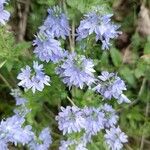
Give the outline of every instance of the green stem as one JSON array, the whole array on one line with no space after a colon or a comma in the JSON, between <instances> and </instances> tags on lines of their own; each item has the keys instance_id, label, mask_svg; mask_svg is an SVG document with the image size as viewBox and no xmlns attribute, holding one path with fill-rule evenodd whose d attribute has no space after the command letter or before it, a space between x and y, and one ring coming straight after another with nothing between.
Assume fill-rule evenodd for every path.
<instances>
[{"instance_id":1,"label":"green stem","mask_svg":"<svg viewBox=\"0 0 150 150\"><path fill-rule=\"evenodd\" d=\"M0 77L5 84L6 84L11 91L12 87L2 74L0 72Z\"/></svg>"},{"instance_id":2,"label":"green stem","mask_svg":"<svg viewBox=\"0 0 150 150\"><path fill-rule=\"evenodd\" d=\"M70 99L67 95L67 98L73 106L77 106L75 104L71 99L71 97Z\"/></svg>"}]
</instances>

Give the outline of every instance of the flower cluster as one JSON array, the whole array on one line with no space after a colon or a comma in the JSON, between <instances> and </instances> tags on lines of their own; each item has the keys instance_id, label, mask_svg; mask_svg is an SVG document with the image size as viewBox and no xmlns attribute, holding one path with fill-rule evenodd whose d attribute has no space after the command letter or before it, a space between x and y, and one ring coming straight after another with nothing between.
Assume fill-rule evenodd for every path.
<instances>
[{"instance_id":1,"label":"flower cluster","mask_svg":"<svg viewBox=\"0 0 150 150\"><path fill-rule=\"evenodd\" d=\"M36 90L41 91L42 91L44 87L44 83L46 85L51 85L49 84L50 80L50 77L46 75L45 74L43 71L43 65L41 64L42 65L38 65L38 62L35 62L34 60L33 65L34 72L32 73L31 67L27 66L26 66L25 70L23 67L21 70L22 71L17 77L17 79L21 80L18 84L18 85L23 87L27 90L31 88L32 88L33 93L35 93Z\"/></svg>"},{"instance_id":2,"label":"flower cluster","mask_svg":"<svg viewBox=\"0 0 150 150\"><path fill-rule=\"evenodd\" d=\"M16 105L20 107L17 107L19 108L14 110L15 114L11 117L7 118L6 120L2 120L0 123L0 146L2 150L8 150L8 148L7 148L9 143L14 143L15 145L19 144L26 145L24 144L28 145L29 149L32 150L48 150L49 147L52 142L50 132L48 128L43 129L39 136L39 140L42 141L42 145L40 142L40 144L35 140L36 138L36 136L32 130L32 127L29 125L24 126L25 122L25 117L30 111L25 105L27 101L26 99L22 98L21 97L21 92L17 89L12 89L11 95L14 96L14 97L16 101Z\"/></svg>"},{"instance_id":3,"label":"flower cluster","mask_svg":"<svg viewBox=\"0 0 150 150\"><path fill-rule=\"evenodd\" d=\"M61 45L59 41L55 39L51 36L48 36L44 33L42 32L37 35L35 40L34 41L34 46L37 46L34 51L34 52L38 58L42 61L46 61L47 62L51 61L54 62L58 62L63 57L64 53L61 47L59 46Z\"/></svg>"},{"instance_id":4,"label":"flower cluster","mask_svg":"<svg viewBox=\"0 0 150 150\"><path fill-rule=\"evenodd\" d=\"M40 27L40 31L44 32L49 35L58 38L60 37L64 39L69 35L70 29L68 19L64 13L62 13L61 7L60 9L57 5L56 7L54 7L50 9L48 9L48 16L45 21L43 25Z\"/></svg>"},{"instance_id":5,"label":"flower cluster","mask_svg":"<svg viewBox=\"0 0 150 150\"><path fill-rule=\"evenodd\" d=\"M126 143L128 141L127 138L127 137L124 132L121 131L119 127L115 128L116 127L113 127L108 130L106 130L105 138L106 142L109 146L109 148L111 148L113 150L121 150L123 148L123 144L121 143Z\"/></svg>"},{"instance_id":6,"label":"flower cluster","mask_svg":"<svg viewBox=\"0 0 150 150\"><path fill-rule=\"evenodd\" d=\"M65 140L61 141L61 146L60 144L59 150L69 150L72 146L75 147L75 150L89 150L86 148L86 144L80 140L83 140L81 139L79 140L71 140L63 141Z\"/></svg>"},{"instance_id":7,"label":"flower cluster","mask_svg":"<svg viewBox=\"0 0 150 150\"><path fill-rule=\"evenodd\" d=\"M71 145L76 145L76 147L80 147L82 146L86 148L86 144L91 141L92 134L93 135L97 135L101 130L106 129L106 133L105 138L111 136L111 133L113 137L114 132L111 132L112 130L113 129L119 130L119 128L116 129L115 126L116 126L118 121L118 117L116 114L115 110L109 105L106 104L98 108L90 107L86 107L82 109L81 109L76 106L71 106L73 107L68 106L65 108L61 107L61 113L60 111L57 117L56 115L56 119L58 122L59 128L62 132L63 130L63 134L68 134L75 133L79 132L84 131L84 135L81 137L80 141L82 141L82 143L75 140L71 142L65 141L62 142L60 148L60 150L64 148L64 150L68 150L66 149ZM115 137L116 139L114 140L118 141L118 144L121 145L127 141L127 136L122 133L120 129L120 133L115 133L121 136L122 136L122 139L119 138L121 137L117 136ZM107 138L106 138L106 142L110 145L111 149L114 146L109 144L111 139ZM126 139L126 141L124 140L121 140L123 139ZM108 133L110 134L107 136ZM108 132L109 131L110 128L110 132Z\"/></svg>"},{"instance_id":8,"label":"flower cluster","mask_svg":"<svg viewBox=\"0 0 150 150\"><path fill-rule=\"evenodd\" d=\"M86 14L84 19L81 21L79 26L77 30L77 40L81 40L85 38L94 33L96 34L96 41L100 40L102 43L102 49L109 49L110 45L110 39L113 39L117 37L120 32L116 30L118 30L119 26L113 24L111 21L112 14L105 15L101 15L96 12L91 12L87 14Z\"/></svg>"},{"instance_id":9,"label":"flower cluster","mask_svg":"<svg viewBox=\"0 0 150 150\"><path fill-rule=\"evenodd\" d=\"M70 53L72 54L68 54L68 56L64 59L62 64L58 67L56 69L56 73L61 77L63 82L70 88L73 86L79 87L79 88L83 89L84 85L90 86L94 81L94 74L92 74L96 71L92 68L94 67L93 61L89 59L86 59L86 57L82 55L78 55L75 53Z\"/></svg>"},{"instance_id":10,"label":"flower cluster","mask_svg":"<svg viewBox=\"0 0 150 150\"><path fill-rule=\"evenodd\" d=\"M63 112L59 112L59 114L60 115L56 116L56 120L58 121L59 129L63 131L63 135L64 134L75 132L80 132L82 128L84 128L85 119L82 116L83 113L81 111L78 107L74 106L72 107L68 106L65 108L61 107L61 111Z\"/></svg>"},{"instance_id":11,"label":"flower cluster","mask_svg":"<svg viewBox=\"0 0 150 150\"><path fill-rule=\"evenodd\" d=\"M30 150L48 150L49 147L52 142L51 135L50 137L50 132L49 128L44 128L41 132L38 139L39 139L42 143L37 142L36 137L34 137L34 138L29 144L29 146Z\"/></svg>"},{"instance_id":12,"label":"flower cluster","mask_svg":"<svg viewBox=\"0 0 150 150\"><path fill-rule=\"evenodd\" d=\"M5 25L6 21L8 21L10 17L10 13L8 11L4 10L4 4L6 4L6 0L1 0L0 3L0 24L1 24Z\"/></svg>"},{"instance_id":13,"label":"flower cluster","mask_svg":"<svg viewBox=\"0 0 150 150\"><path fill-rule=\"evenodd\" d=\"M13 115L15 116L10 117L5 120L2 120L0 124L0 139L1 143L4 143L1 145L5 145L5 147L7 147L9 142L14 143L16 146L19 143L23 144L23 145L28 143L28 142L32 140L33 134L34 133L30 130L32 129L31 126L28 125L24 127L22 127L25 121L25 119L17 115Z\"/></svg>"},{"instance_id":14,"label":"flower cluster","mask_svg":"<svg viewBox=\"0 0 150 150\"><path fill-rule=\"evenodd\" d=\"M96 91L102 95L105 99L109 99L113 98L117 99L119 104L124 103L122 102L130 103L130 100L123 94L123 90L126 90L126 87L124 81L114 73L110 73L106 71L103 71L100 76L99 75L96 81L96 86L92 89L95 91Z\"/></svg>"},{"instance_id":15,"label":"flower cluster","mask_svg":"<svg viewBox=\"0 0 150 150\"><path fill-rule=\"evenodd\" d=\"M65 54L64 50L60 47L61 45L59 41L54 38L57 37L55 38L63 37L61 38L65 39L65 37L69 35L70 30L68 20L66 16L59 7L56 6L56 7L49 9L48 10L49 15L48 16L44 23L40 28L40 31L33 42L33 45L36 46L34 52L38 58L42 61L46 61L47 62L51 61L55 63L56 63L63 58ZM44 86L44 84L49 85L50 79L50 77L44 74L43 69L43 65L38 65L38 62L33 62L33 68L35 72L32 76L32 71L30 66L26 66L25 70L23 67L21 70L22 72L18 75L17 79L21 80L18 85L24 87L26 91L27 90L31 88L34 94L36 90L41 91L43 90Z\"/></svg>"},{"instance_id":16,"label":"flower cluster","mask_svg":"<svg viewBox=\"0 0 150 150\"><path fill-rule=\"evenodd\" d=\"M103 71L101 75L95 78L94 73L94 64L92 60L85 57L85 56L76 54L75 52L70 53L61 48L61 44L58 40L58 38L66 39L66 38L70 33L70 29L68 19L58 6L48 9L48 16L44 22L44 24L39 28L39 32L33 42L33 44L35 47L34 53L41 61L49 63L50 61L57 64L56 70L56 74L59 75L65 85L66 84L70 89L73 85L81 89L86 86L91 87L94 85L96 86L92 89L99 93L106 99L110 99L114 98L117 99L119 104L123 102L129 103L131 101L122 93L126 88L124 81L119 78L116 73L108 73L107 71ZM63 135L77 133L81 135L79 139L69 139L66 141L61 141L61 145L58 150L68 150L73 147L76 150L87 150L86 146L91 140L93 135L97 135L100 131L104 131L105 133L104 137L110 149L115 150L120 150L127 141L127 136L121 131L119 127L116 128L118 121L118 116L113 108L109 104L105 104L98 108L92 107L77 108L79 107L75 106L60 107L61 111L56 118L58 122L59 129L63 132ZM86 14L84 19L81 21L79 26L77 30L77 40L81 40L94 33L96 34L96 41L100 40L102 43L102 49L109 49L110 45L110 40L117 37L120 33L118 30L119 26L115 25L111 22L112 14L105 15L101 15L96 11ZM43 65L39 65L38 62L33 62L33 69L27 65L26 67L21 69L21 73L17 77L18 80L22 80L17 85L24 87L26 91L31 88L34 94L36 90L41 91L44 89L44 85L49 85L50 79L51 78L44 73ZM31 130L31 127L27 127L23 128L22 132L27 128L27 135L31 135L31 139L27 136L25 137L25 141L9 140L11 143L16 141L24 144L28 144L29 149L34 150L47 150L49 146L52 142L49 129L47 128L43 129L38 138L35 135ZM19 93L13 91L12 93L16 100L16 105L21 105L20 109L15 109L15 116L23 117L23 121L19 123L21 128L24 122L24 118L28 111L21 111L23 106L25 106L26 100L22 99ZM0 140L4 148L6 144Z\"/></svg>"}]
</instances>

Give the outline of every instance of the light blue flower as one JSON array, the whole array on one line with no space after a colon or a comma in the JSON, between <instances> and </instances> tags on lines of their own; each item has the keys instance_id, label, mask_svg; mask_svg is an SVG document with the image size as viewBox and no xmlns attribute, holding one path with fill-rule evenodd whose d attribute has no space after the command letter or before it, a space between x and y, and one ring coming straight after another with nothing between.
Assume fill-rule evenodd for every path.
<instances>
[{"instance_id":1,"label":"light blue flower","mask_svg":"<svg viewBox=\"0 0 150 150\"><path fill-rule=\"evenodd\" d=\"M80 87L82 90L85 85L89 86L93 83L95 79L93 74L95 71L93 67L94 67L93 61L89 59L86 59L86 57L82 55L78 55L75 53L71 53L70 55L69 53L66 59L65 58L62 64L57 67L56 72L62 79L62 80L70 89L73 86Z\"/></svg>"},{"instance_id":2,"label":"light blue flower","mask_svg":"<svg viewBox=\"0 0 150 150\"><path fill-rule=\"evenodd\" d=\"M93 89L93 90L98 92L99 93L106 99L110 99L114 98L118 100L116 101L120 104L124 102L126 103L130 103L130 101L123 93L124 90L126 90L126 86L123 80L121 80L121 78L117 76L117 74L106 72L108 71L103 71L100 76L99 75L96 82L96 86Z\"/></svg>"},{"instance_id":3,"label":"light blue flower","mask_svg":"<svg viewBox=\"0 0 150 150\"><path fill-rule=\"evenodd\" d=\"M5 25L5 23L9 20L10 16L10 13L8 11L4 10L4 5L6 2L6 0L1 0L0 3L0 24Z\"/></svg>"},{"instance_id":4,"label":"light blue flower","mask_svg":"<svg viewBox=\"0 0 150 150\"><path fill-rule=\"evenodd\" d=\"M66 16L58 6L56 6L50 9L48 9L48 16L44 22L44 24L40 27L40 31L42 31L46 33L51 36L52 35L57 38L61 38L60 37L64 39L69 35L70 29L68 19Z\"/></svg>"},{"instance_id":5,"label":"light blue flower","mask_svg":"<svg viewBox=\"0 0 150 150\"><path fill-rule=\"evenodd\" d=\"M16 146L19 143L23 144L23 145L28 143L32 139L34 134L33 133L31 130L31 126L28 126L22 127L24 122L25 122L24 118L21 117L17 115L13 115L15 116L10 117L5 120L2 120L0 124L0 140L7 144L8 143L10 142L15 144Z\"/></svg>"},{"instance_id":6,"label":"light blue flower","mask_svg":"<svg viewBox=\"0 0 150 150\"><path fill-rule=\"evenodd\" d=\"M42 61L46 61L47 62L51 61L54 62L58 62L61 58L62 60L62 58L64 54L64 52L60 46L61 46L60 42L52 37L51 36L47 36L47 35L43 33L39 33L36 37L35 41L34 39L34 44L36 47L34 51L34 52L38 58Z\"/></svg>"},{"instance_id":7,"label":"light blue flower","mask_svg":"<svg viewBox=\"0 0 150 150\"><path fill-rule=\"evenodd\" d=\"M111 150L122 150L123 146L124 143L128 142L127 138L127 134L126 136L125 133L121 131L119 127L115 128L115 127L111 128L109 129L111 130L106 130L106 133L104 137L105 137L106 142Z\"/></svg>"},{"instance_id":8,"label":"light blue flower","mask_svg":"<svg viewBox=\"0 0 150 150\"><path fill-rule=\"evenodd\" d=\"M79 26L77 30L77 40L81 40L85 38L94 33L96 34L96 41L100 40L102 43L102 49L109 49L110 45L111 45L110 40L116 38L122 32L117 31L119 27L118 25L114 25L111 21L112 14L105 15L101 15L96 12L91 12L87 14L86 14L84 19L81 21Z\"/></svg>"},{"instance_id":9,"label":"light blue flower","mask_svg":"<svg viewBox=\"0 0 150 150\"><path fill-rule=\"evenodd\" d=\"M30 89L32 87L31 78L30 80L31 74L31 67L27 65L25 68L21 68L21 73L19 73L19 76L18 74L17 79L22 80L17 84L20 86L24 87L26 89Z\"/></svg>"},{"instance_id":10,"label":"light blue flower","mask_svg":"<svg viewBox=\"0 0 150 150\"><path fill-rule=\"evenodd\" d=\"M67 140L67 141L62 140L61 143L60 147L59 145L59 150L69 150L69 147L73 145L74 145L75 141L71 140Z\"/></svg>"},{"instance_id":11,"label":"light blue flower","mask_svg":"<svg viewBox=\"0 0 150 150\"><path fill-rule=\"evenodd\" d=\"M51 136L50 133L50 129L48 128L44 128L41 132L39 136L39 141L40 139L41 143L37 142L36 139L33 139L29 144L29 146L30 150L48 150L50 146L50 145L52 142Z\"/></svg>"},{"instance_id":12,"label":"light blue flower","mask_svg":"<svg viewBox=\"0 0 150 150\"><path fill-rule=\"evenodd\" d=\"M105 115L103 112L101 112L99 108L90 107L86 107L82 110L83 112L83 113L85 116L86 121L85 128L85 133L92 135L95 135L103 129L104 129L105 117L104 119Z\"/></svg>"},{"instance_id":13,"label":"light blue flower","mask_svg":"<svg viewBox=\"0 0 150 150\"><path fill-rule=\"evenodd\" d=\"M56 120L58 121L58 125L60 130L64 132L63 133L64 135L68 133L69 134L75 132L80 132L82 128L83 129L85 126L85 118L83 116L81 111L78 107L74 106L70 107L70 106L65 107L67 108L61 107L61 113L60 111L57 117L56 115Z\"/></svg>"},{"instance_id":14,"label":"light blue flower","mask_svg":"<svg viewBox=\"0 0 150 150\"><path fill-rule=\"evenodd\" d=\"M29 90L31 87L34 94L36 90L41 91L44 89L44 84L47 85L51 85L49 84L50 80L50 77L46 75L45 74L43 71L43 67L42 63L41 65L37 64L39 63L34 61L33 64L33 74L31 68L28 66L27 65L25 69L22 68L21 71L22 71L17 77L17 79L21 80L18 84L18 85L23 87L26 89L24 90Z\"/></svg>"},{"instance_id":15,"label":"light blue flower","mask_svg":"<svg viewBox=\"0 0 150 150\"><path fill-rule=\"evenodd\" d=\"M114 127L117 123L119 118L116 114L116 111L112 108L113 107L107 104L103 104L105 105L101 106L101 108L100 108L103 113L105 114L105 117L106 121L105 119L104 124L105 128L107 128Z\"/></svg>"},{"instance_id":16,"label":"light blue flower","mask_svg":"<svg viewBox=\"0 0 150 150\"><path fill-rule=\"evenodd\" d=\"M0 146L1 150L8 150L8 146L6 142L5 141L0 139ZM0 138L1 138L1 137L0 136Z\"/></svg>"}]
</instances>

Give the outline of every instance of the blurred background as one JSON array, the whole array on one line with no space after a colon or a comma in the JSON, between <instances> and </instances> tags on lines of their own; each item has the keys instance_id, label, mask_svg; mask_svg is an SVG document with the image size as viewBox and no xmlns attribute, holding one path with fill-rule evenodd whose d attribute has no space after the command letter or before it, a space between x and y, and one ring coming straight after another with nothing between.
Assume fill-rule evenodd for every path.
<instances>
[{"instance_id":1,"label":"blurred background","mask_svg":"<svg viewBox=\"0 0 150 150\"><path fill-rule=\"evenodd\" d=\"M65 1L67 9L67 13L70 19L70 24L74 28L78 26L80 21L85 13L89 12L92 6L100 6L105 4L107 7L106 12L114 14L113 19L114 22L120 25L120 30L123 33L115 40L109 52L102 51L98 44L94 45L92 41L86 44L86 51L81 51L81 46L84 47L85 43L83 42L76 46L76 51L81 54L84 54L93 59L96 64L97 73L99 73L103 70L108 70L114 72L118 72L118 75L126 82L127 90L126 94L131 101L131 104L126 104L118 106L115 102L112 104L118 111L120 118L119 122L122 129L129 137L129 143L125 145L125 149L130 150L150 150L150 0L72 0L10 0L6 7L11 13L11 18L7 26L0 28L0 118L3 119L12 115L15 107L15 101L11 95L9 94L12 88L17 88L17 75L20 71L21 68L28 64L29 66L36 59L33 53L32 41L34 40L35 36L38 31L38 27L41 26L47 15L47 9L52 6L57 5L61 6ZM101 102L101 97L86 89L82 90L74 88L70 91L66 87L60 80L54 71L55 65L50 63L45 65L45 70L48 75L50 75L52 80L51 87L46 87L43 92L37 92L34 94L30 91L22 94L29 102L29 107L33 110L27 117L27 123L32 125L37 133L44 127L50 126L52 130L53 143L51 147L52 150L57 150L62 136L57 126L57 122L55 120L55 116L57 115L60 106L64 106L71 105L67 98L68 95L72 98L77 105L82 107L86 105L95 106L99 105ZM103 142L101 136L98 136L93 139L94 143L90 145L90 149L97 150L103 150ZM22 146L16 147L10 144L10 149L23 150ZM67 48L68 42L61 40L63 47Z\"/></svg>"}]
</instances>

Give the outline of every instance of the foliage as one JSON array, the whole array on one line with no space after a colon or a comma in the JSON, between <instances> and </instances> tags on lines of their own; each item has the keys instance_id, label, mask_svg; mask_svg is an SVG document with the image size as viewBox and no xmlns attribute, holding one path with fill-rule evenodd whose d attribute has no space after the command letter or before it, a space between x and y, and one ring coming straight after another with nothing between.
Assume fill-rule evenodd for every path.
<instances>
[{"instance_id":1,"label":"foliage","mask_svg":"<svg viewBox=\"0 0 150 150\"><path fill-rule=\"evenodd\" d=\"M104 14L112 13L111 7L114 6L114 21L117 21L121 26L120 30L123 30L123 35L127 35L127 42L122 35L122 40L118 39L112 43L110 51L102 51L99 42L95 42L95 37L92 35L88 38L76 43L76 52L89 58L93 59L98 76L102 70L108 70L111 72L117 72L126 83L128 91L124 93L132 100L131 105L123 105L123 108L118 107L117 103L111 101L110 102L119 113L120 121L119 119L120 126L129 137L129 142L126 149L139 149L143 140L141 140L144 136L144 145L143 150L149 148L150 119L146 109L149 108L150 93L149 94L150 82L150 37L146 36L145 37L141 36L137 30L135 25L138 20L138 16L140 4L141 3L134 0L127 0L121 7L118 0L113 1L109 0L106 1L102 0L61 0L63 1L55 0L31 0L30 11L28 15L27 26L25 41L17 43L14 34L9 27L0 27L0 83L1 103L0 107L1 113L1 118L3 118L10 115L13 109L14 105L13 97L9 96L10 88L16 88L18 82L16 78L21 68L27 64L31 66L34 59L31 48L31 42L34 38L34 36L38 30L38 27L42 25L45 18L47 9L51 6L58 5L63 8L63 9L70 19L70 25L73 27L79 27L79 22L83 17L84 14L94 9L99 5L105 8L100 12ZM44 63L46 74L51 77L51 87L45 87L43 91L33 94L32 91L24 92L22 96L29 100L28 107L32 109L32 113L28 114L26 122L34 127L37 133L40 133L43 127L50 126L52 130L53 143L51 147L52 150L58 149L60 139L62 139L62 135L58 130L57 123L54 118L58 113L60 106L64 106L71 105L67 97L70 97L77 106L84 107L85 105L90 106L98 106L103 103L102 98L98 94L94 94L91 90L85 89L83 90L73 87L70 92L55 73L55 69L56 65L51 63ZM98 136L94 137L92 143L88 145L90 150L94 149L97 150L102 150L107 147L103 141L103 136L100 132ZM62 40L61 43L64 48L69 49L70 47L69 43ZM17 2L18 1L12 1L14 7ZM9 4L10 9L15 11L15 8L11 8ZM149 1L147 0L147 6L149 7Z\"/></svg>"}]
</instances>

